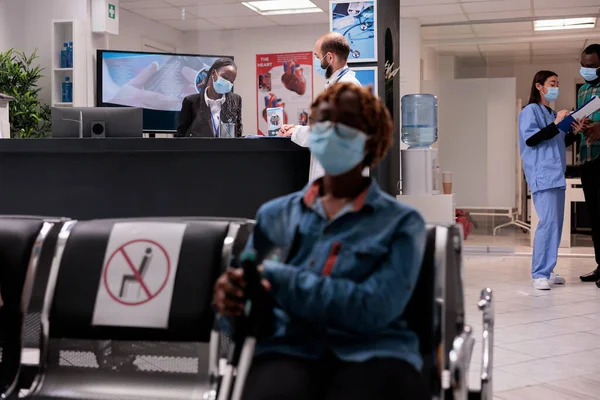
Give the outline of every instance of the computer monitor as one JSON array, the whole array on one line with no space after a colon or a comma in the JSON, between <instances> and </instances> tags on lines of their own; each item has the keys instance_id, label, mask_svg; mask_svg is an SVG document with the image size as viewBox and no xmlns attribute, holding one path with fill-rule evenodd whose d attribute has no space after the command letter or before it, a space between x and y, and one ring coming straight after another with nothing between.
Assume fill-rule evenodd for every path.
<instances>
[{"instance_id":1,"label":"computer monitor","mask_svg":"<svg viewBox=\"0 0 600 400\"><path fill-rule=\"evenodd\" d=\"M52 121L52 137L57 138L143 138L143 110L140 108L126 107L121 108L109 107L89 107L79 108L53 107L51 111Z\"/></svg>"},{"instance_id":2,"label":"computer monitor","mask_svg":"<svg viewBox=\"0 0 600 400\"><path fill-rule=\"evenodd\" d=\"M177 130L179 116L184 98L189 95L201 93L208 81L207 75L210 68L216 60L223 57L233 59L231 56L219 55L177 54L157 52L143 52L104 50L97 50L97 89L96 106L124 106L139 107L144 109L144 131L153 133L166 132L173 132ZM142 72L145 77L140 87L135 90L135 95L131 94L131 82L139 77Z\"/></svg>"}]
</instances>

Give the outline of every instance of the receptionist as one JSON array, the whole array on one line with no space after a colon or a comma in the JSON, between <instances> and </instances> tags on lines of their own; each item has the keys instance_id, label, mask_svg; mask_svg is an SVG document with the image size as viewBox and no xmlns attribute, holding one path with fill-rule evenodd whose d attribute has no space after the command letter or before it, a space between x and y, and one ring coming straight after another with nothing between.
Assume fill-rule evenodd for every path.
<instances>
[{"instance_id":1,"label":"receptionist","mask_svg":"<svg viewBox=\"0 0 600 400\"><path fill-rule=\"evenodd\" d=\"M242 100L239 95L232 93L233 85L237 76L237 68L232 59L222 58L215 61L207 73L207 83L200 93L187 96L183 100L177 132L177 137L229 137L226 127L221 124L231 123L233 128L232 133L236 137L242 137Z\"/></svg>"}]
</instances>

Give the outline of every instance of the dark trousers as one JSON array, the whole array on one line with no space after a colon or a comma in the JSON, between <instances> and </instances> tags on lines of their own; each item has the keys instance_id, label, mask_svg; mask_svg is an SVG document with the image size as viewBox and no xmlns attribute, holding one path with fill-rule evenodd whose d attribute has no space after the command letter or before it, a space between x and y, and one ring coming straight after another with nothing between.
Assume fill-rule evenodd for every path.
<instances>
[{"instance_id":1,"label":"dark trousers","mask_svg":"<svg viewBox=\"0 0 600 400\"><path fill-rule=\"evenodd\" d=\"M343 362L331 354L320 360L309 360L283 355L270 355L255 357L246 383L243 400L391 400L432 400L425 385L422 377L413 366L403 361L392 359L374 359L360 363Z\"/></svg>"},{"instance_id":2,"label":"dark trousers","mask_svg":"<svg viewBox=\"0 0 600 400\"><path fill-rule=\"evenodd\" d=\"M582 186L589 215L592 231L592 237L594 246L596 263L600 266L600 157L590 162L583 164L581 168L581 176Z\"/></svg>"}]
</instances>

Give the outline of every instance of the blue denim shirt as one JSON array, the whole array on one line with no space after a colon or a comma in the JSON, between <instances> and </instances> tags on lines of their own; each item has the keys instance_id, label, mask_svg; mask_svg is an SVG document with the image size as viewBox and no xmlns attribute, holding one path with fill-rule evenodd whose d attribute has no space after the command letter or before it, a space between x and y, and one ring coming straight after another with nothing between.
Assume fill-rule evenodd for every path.
<instances>
[{"instance_id":1,"label":"blue denim shirt","mask_svg":"<svg viewBox=\"0 0 600 400\"><path fill-rule=\"evenodd\" d=\"M409 329L402 317L419 275L425 244L425 224L419 213L383 192L373 180L366 190L332 219L328 219L319 197L320 180L301 191L266 203L258 211L254 235L247 245L264 254L271 248L292 249L286 263L270 260L264 261L264 276L272 285L271 293L277 304L275 311L276 327L274 335L257 345L257 354L278 353L317 359L330 350L342 360L360 362L376 357L385 357L405 360L419 370L422 366L417 335Z\"/></svg>"}]
</instances>

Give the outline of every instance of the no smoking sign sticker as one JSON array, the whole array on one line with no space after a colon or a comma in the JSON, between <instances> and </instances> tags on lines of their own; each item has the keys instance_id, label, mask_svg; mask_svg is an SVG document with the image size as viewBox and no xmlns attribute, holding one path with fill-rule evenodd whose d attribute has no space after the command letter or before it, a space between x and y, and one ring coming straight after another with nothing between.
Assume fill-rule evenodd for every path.
<instances>
[{"instance_id":1,"label":"no smoking sign sticker","mask_svg":"<svg viewBox=\"0 0 600 400\"><path fill-rule=\"evenodd\" d=\"M118 223L113 226L105 254L102 276L99 285L92 325L111 326L144 327L168 328L168 321L178 261L186 225L178 223L162 223L140 222L138 223Z\"/></svg>"}]
</instances>

